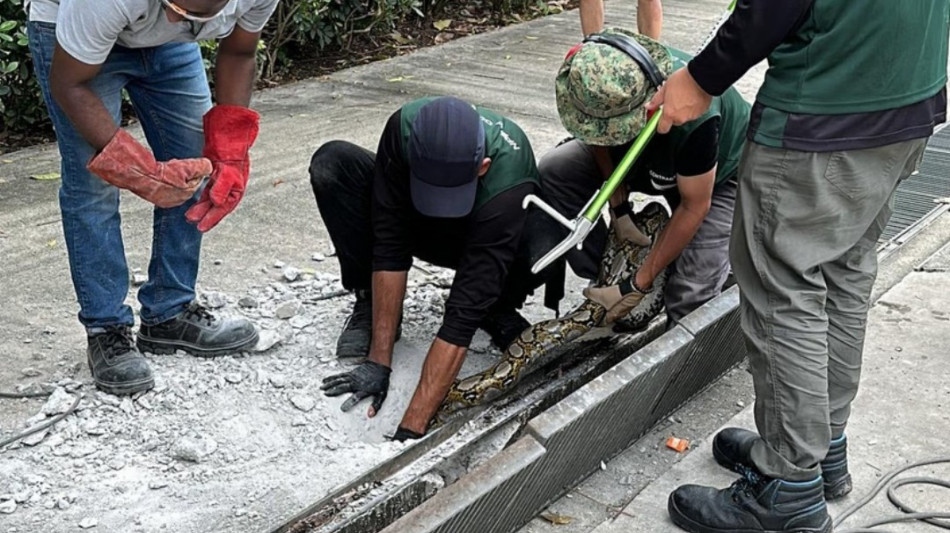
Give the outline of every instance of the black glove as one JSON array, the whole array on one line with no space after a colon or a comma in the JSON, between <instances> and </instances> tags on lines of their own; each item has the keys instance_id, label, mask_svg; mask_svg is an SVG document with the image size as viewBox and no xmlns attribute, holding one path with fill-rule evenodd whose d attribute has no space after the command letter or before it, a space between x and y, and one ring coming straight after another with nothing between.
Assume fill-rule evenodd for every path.
<instances>
[{"instance_id":1,"label":"black glove","mask_svg":"<svg viewBox=\"0 0 950 533\"><path fill-rule=\"evenodd\" d=\"M399 426L394 434L389 439L393 441L404 442L407 440L414 440L422 438L424 435L408 429Z\"/></svg>"},{"instance_id":2,"label":"black glove","mask_svg":"<svg viewBox=\"0 0 950 533\"><path fill-rule=\"evenodd\" d=\"M335 397L347 393L354 393L341 406L342 411L347 412L366 397L373 397L372 409L374 413L378 413L387 395L391 370L390 368L371 361L365 361L349 372L329 376L323 380L321 388L327 396Z\"/></svg>"}]
</instances>

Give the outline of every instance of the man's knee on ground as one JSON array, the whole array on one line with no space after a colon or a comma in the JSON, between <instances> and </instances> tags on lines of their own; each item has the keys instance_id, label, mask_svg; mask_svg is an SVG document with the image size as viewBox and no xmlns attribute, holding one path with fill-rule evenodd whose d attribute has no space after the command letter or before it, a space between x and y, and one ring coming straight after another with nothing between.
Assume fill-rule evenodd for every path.
<instances>
[{"instance_id":1,"label":"man's knee on ground","mask_svg":"<svg viewBox=\"0 0 950 533\"><path fill-rule=\"evenodd\" d=\"M344 163L352 154L352 144L346 141L334 140L323 144L313 154L309 167L310 181L315 194L319 195L333 190L334 185L338 182L340 175L340 170Z\"/></svg>"}]
</instances>

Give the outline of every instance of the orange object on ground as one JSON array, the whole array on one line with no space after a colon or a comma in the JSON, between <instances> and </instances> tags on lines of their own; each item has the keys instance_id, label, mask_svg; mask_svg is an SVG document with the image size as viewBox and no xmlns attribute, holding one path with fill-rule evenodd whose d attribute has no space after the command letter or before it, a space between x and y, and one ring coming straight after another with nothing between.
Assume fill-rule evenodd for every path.
<instances>
[{"instance_id":1,"label":"orange object on ground","mask_svg":"<svg viewBox=\"0 0 950 533\"><path fill-rule=\"evenodd\" d=\"M673 437L669 437L666 443L667 447L681 453L689 448L689 440Z\"/></svg>"}]
</instances>

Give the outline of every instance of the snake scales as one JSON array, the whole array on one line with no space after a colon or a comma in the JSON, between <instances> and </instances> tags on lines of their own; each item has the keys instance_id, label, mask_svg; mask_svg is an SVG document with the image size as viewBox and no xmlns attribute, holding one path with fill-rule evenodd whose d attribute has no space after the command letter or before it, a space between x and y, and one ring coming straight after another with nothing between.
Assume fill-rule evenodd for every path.
<instances>
[{"instance_id":1,"label":"snake scales","mask_svg":"<svg viewBox=\"0 0 950 533\"><path fill-rule=\"evenodd\" d=\"M512 389L523 377L546 365L555 354L555 349L579 337L601 323L607 311L603 306L588 299L563 317L540 322L523 331L493 366L477 374L455 381L435 418L442 422L455 412L489 402ZM631 276L649 253L650 248L636 245L628 241L620 242L611 230L596 282L598 286L614 285ZM626 331L636 331L644 328L663 308L663 291L668 273L664 271L654 280L653 289L628 316L618 321L617 328ZM668 212L659 203L650 203L639 213L633 215L633 221L642 232L653 240L669 220Z\"/></svg>"}]
</instances>

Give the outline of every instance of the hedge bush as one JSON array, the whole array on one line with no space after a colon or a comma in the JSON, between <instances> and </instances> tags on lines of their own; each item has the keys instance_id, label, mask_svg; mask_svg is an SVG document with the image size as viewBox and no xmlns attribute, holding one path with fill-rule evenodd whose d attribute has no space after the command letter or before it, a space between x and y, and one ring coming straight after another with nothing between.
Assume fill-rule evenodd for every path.
<instances>
[{"instance_id":1,"label":"hedge bush","mask_svg":"<svg viewBox=\"0 0 950 533\"><path fill-rule=\"evenodd\" d=\"M281 0L275 13L265 28L259 55L261 74L264 80L272 80L284 74L297 58L310 57L328 49L345 49L355 36L388 34L403 22L437 18L453 3L448 0ZM10 135L33 137L49 131L50 127L40 91L33 74L26 33L26 19L21 0L0 0L0 116L3 120L0 129L0 147ZM477 0L463 5L489 10L497 16L519 11L530 5L546 6L544 0ZM204 43L202 47L206 68L211 69L217 43Z\"/></svg>"}]
</instances>

